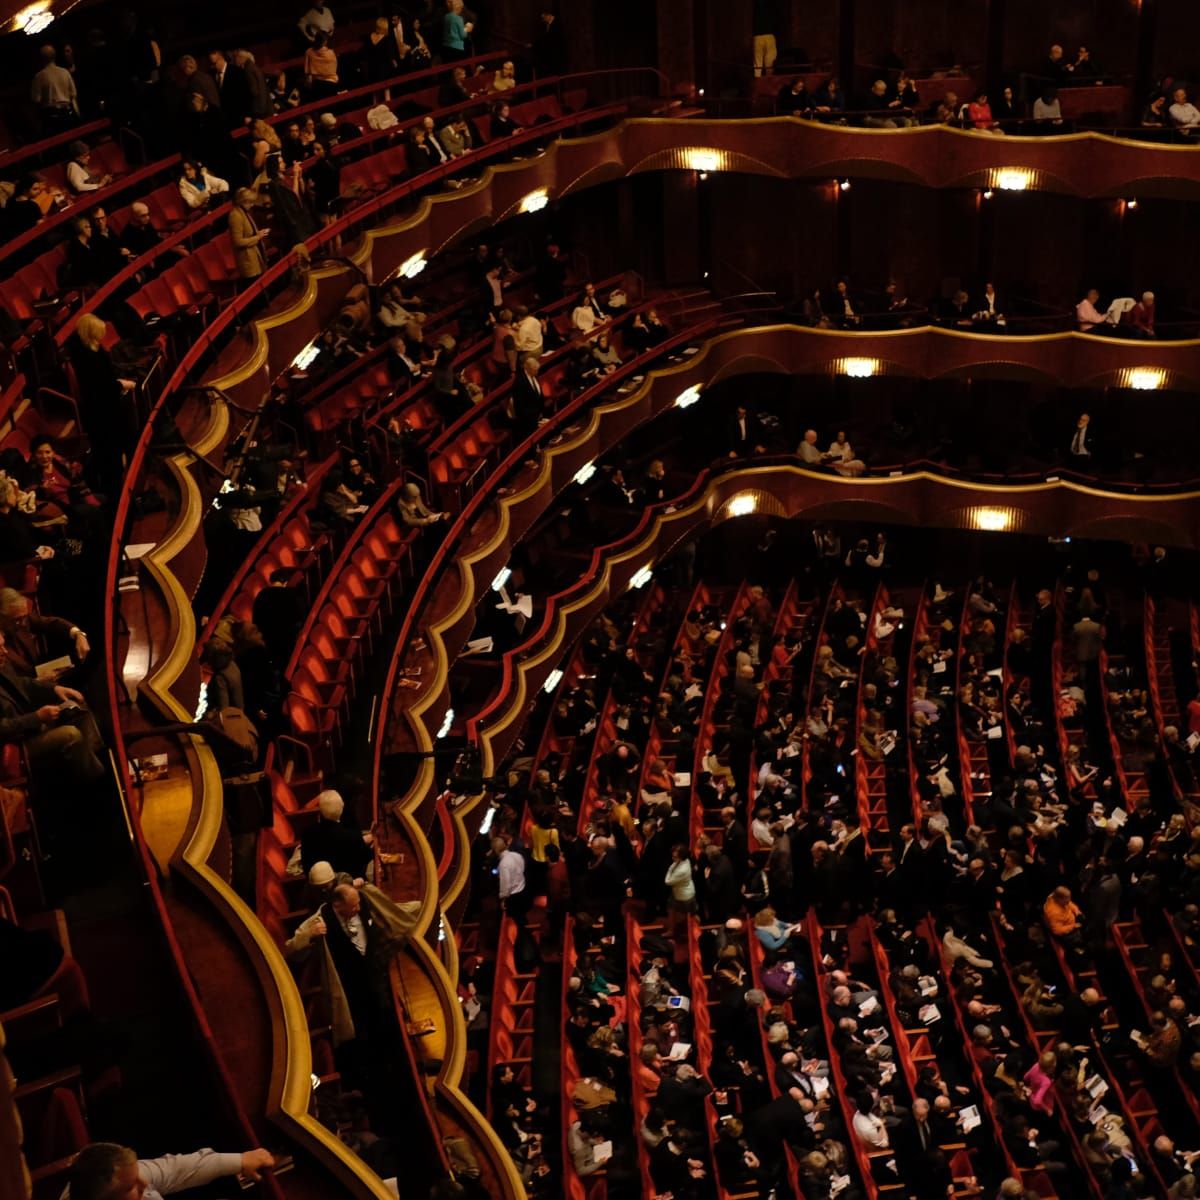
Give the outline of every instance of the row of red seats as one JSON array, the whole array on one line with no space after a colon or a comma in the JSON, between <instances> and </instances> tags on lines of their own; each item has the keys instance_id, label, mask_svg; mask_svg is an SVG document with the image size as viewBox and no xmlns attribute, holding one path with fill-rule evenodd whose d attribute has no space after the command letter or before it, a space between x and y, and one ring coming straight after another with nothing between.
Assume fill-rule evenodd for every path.
<instances>
[{"instance_id":1,"label":"row of red seats","mask_svg":"<svg viewBox=\"0 0 1200 1200\"><path fill-rule=\"evenodd\" d=\"M734 677L729 663L733 652L736 623L744 616L749 603L749 581L743 581L723 622L722 634L716 646L713 664L708 676L695 742L693 762L673 765L684 767L691 775L692 781L698 780L704 768L705 757L710 751L714 752L717 733L726 729L728 724L718 722L718 712ZM689 815L690 844L695 845L705 827L720 828L719 809L706 809L693 790L693 800Z\"/></svg>"},{"instance_id":2,"label":"row of red seats","mask_svg":"<svg viewBox=\"0 0 1200 1200\"><path fill-rule=\"evenodd\" d=\"M391 612L401 582L412 569L411 554L417 532L402 525L393 512L403 480L397 479L384 491L347 542L316 599L288 669L289 692L284 707L293 736L308 746L315 763L331 770L336 749L341 743L353 690L366 661L366 649L373 634L382 634L386 614Z\"/></svg>"},{"instance_id":3,"label":"row of red seats","mask_svg":"<svg viewBox=\"0 0 1200 1200\"><path fill-rule=\"evenodd\" d=\"M775 633L777 639L800 635L811 624L818 607L818 600L801 601L797 586L793 580L777 615ZM770 662L763 671L763 686L756 709L754 727L761 728L767 724L771 687L787 673L793 680L800 665L800 656L790 654L782 643L777 642ZM757 745L751 753L749 768L749 785L747 789L745 826L747 831L748 853L753 853L756 848L749 831L756 805L756 793L759 770ZM814 636L812 664L815 668L815 647L822 642L824 616L836 588L835 583L820 606L821 620ZM802 779L807 759L809 739L805 738L802 750ZM804 696L812 695L812 678L810 670L809 687ZM711 837L716 835L710 826L705 831ZM807 711L801 718L807 720ZM723 832L718 840L723 842Z\"/></svg>"},{"instance_id":4,"label":"row of red seats","mask_svg":"<svg viewBox=\"0 0 1200 1200\"><path fill-rule=\"evenodd\" d=\"M17 1080L12 1095L25 1135L23 1149L35 1200L52 1200L62 1191L69 1164L75 1153L90 1141L87 1120L89 1107L102 1101L120 1085L120 1074L114 1067L87 1077L81 1063L69 1061L46 1074ZM0 918L30 930L50 935L62 950L62 960L54 973L27 1002L0 1013L0 1024L10 1053L14 1050L32 1051L40 1044L54 1043L64 1029L89 1017L91 1003L87 981L77 961L72 956L69 932L63 911L56 909L41 913L19 913L8 890L0 886Z\"/></svg>"},{"instance_id":5,"label":"row of red seats","mask_svg":"<svg viewBox=\"0 0 1200 1200\"><path fill-rule=\"evenodd\" d=\"M885 762L860 753L856 759L855 780L857 805L860 822L869 847L883 847L889 843L891 835L887 783L887 772ZM883 610L890 604L890 596L886 585L879 585L867 611L867 619L864 631L864 652L859 661L855 731L856 737L863 727L866 715L865 691L862 677L869 659L887 653L881 645L879 633Z\"/></svg>"}]
</instances>

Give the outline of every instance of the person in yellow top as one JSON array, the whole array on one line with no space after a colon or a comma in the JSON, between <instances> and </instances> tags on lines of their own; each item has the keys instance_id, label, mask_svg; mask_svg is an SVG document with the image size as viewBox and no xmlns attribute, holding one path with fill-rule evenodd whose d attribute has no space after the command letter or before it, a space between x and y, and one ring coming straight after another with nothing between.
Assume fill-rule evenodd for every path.
<instances>
[{"instance_id":1,"label":"person in yellow top","mask_svg":"<svg viewBox=\"0 0 1200 1200\"><path fill-rule=\"evenodd\" d=\"M1056 937L1065 939L1077 934L1080 926L1081 910L1073 901L1070 890L1063 885L1055 888L1044 903L1043 912L1046 923L1052 934Z\"/></svg>"},{"instance_id":2,"label":"person in yellow top","mask_svg":"<svg viewBox=\"0 0 1200 1200\"><path fill-rule=\"evenodd\" d=\"M609 814L610 820L614 825L620 826L631 844L635 844L635 838L637 827L628 802L628 793L620 792L614 796Z\"/></svg>"}]
</instances>

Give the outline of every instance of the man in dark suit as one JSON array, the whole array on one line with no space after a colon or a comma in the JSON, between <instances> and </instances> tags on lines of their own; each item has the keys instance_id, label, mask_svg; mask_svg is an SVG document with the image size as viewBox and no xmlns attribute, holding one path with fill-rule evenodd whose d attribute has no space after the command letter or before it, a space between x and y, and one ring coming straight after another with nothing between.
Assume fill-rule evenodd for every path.
<instances>
[{"instance_id":1,"label":"man in dark suit","mask_svg":"<svg viewBox=\"0 0 1200 1200\"><path fill-rule=\"evenodd\" d=\"M336 872L342 872L354 878L363 877L373 857L371 836L342 824L345 803L338 792L326 789L318 797L319 820L303 832L300 843L302 868L307 873L316 862L328 862Z\"/></svg>"},{"instance_id":2,"label":"man in dark suit","mask_svg":"<svg viewBox=\"0 0 1200 1200\"><path fill-rule=\"evenodd\" d=\"M251 115L252 106L250 88L245 72L241 67L229 62L222 51L214 50L208 54L209 72L216 85L219 98L219 106L229 125L234 128L244 125Z\"/></svg>"},{"instance_id":3,"label":"man in dark suit","mask_svg":"<svg viewBox=\"0 0 1200 1200\"><path fill-rule=\"evenodd\" d=\"M536 73L539 78L546 78L564 73L566 61L566 50L565 39L561 25L552 5L547 2L542 5L540 17L540 27L533 40L533 54Z\"/></svg>"},{"instance_id":4,"label":"man in dark suit","mask_svg":"<svg viewBox=\"0 0 1200 1200\"><path fill-rule=\"evenodd\" d=\"M90 651L88 640L83 631L66 619L31 612L28 599L14 588L2 588L0 592L0 633L4 633L8 654L8 664L16 673L31 678L36 676L38 663L47 658L71 654L82 664ZM42 651L43 640L50 652Z\"/></svg>"},{"instance_id":5,"label":"man in dark suit","mask_svg":"<svg viewBox=\"0 0 1200 1200\"><path fill-rule=\"evenodd\" d=\"M19 742L25 746L32 767L37 771L45 770L56 775L64 789L96 782L105 772L99 756L102 743L92 715L85 710L83 694L62 685L53 686L18 674L9 661L4 635L0 633L0 743Z\"/></svg>"},{"instance_id":6,"label":"man in dark suit","mask_svg":"<svg viewBox=\"0 0 1200 1200\"><path fill-rule=\"evenodd\" d=\"M514 379L512 397L514 430L518 439L523 440L529 436L537 429L539 420L544 416L545 396L542 383L538 375L539 358L531 354L525 356Z\"/></svg>"},{"instance_id":7,"label":"man in dark suit","mask_svg":"<svg viewBox=\"0 0 1200 1200\"><path fill-rule=\"evenodd\" d=\"M732 862L716 844L710 844L706 849L706 865L704 869L704 892L708 919L713 922L723 922L736 914L743 905Z\"/></svg>"},{"instance_id":8,"label":"man in dark suit","mask_svg":"<svg viewBox=\"0 0 1200 1200\"><path fill-rule=\"evenodd\" d=\"M764 439L761 425L757 418L744 403L739 403L728 425L727 441L729 447L728 458L745 457L752 453L764 453Z\"/></svg>"},{"instance_id":9,"label":"man in dark suit","mask_svg":"<svg viewBox=\"0 0 1200 1200\"><path fill-rule=\"evenodd\" d=\"M330 899L318 910L323 922L327 945L348 1003L358 1037L367 1036L377 1020L378 1008L370 973L370 942L372 931L372 919L369 911L362 905L359 890L348 884L341 884L334 888Z\"/></svg>"}]
</instances>

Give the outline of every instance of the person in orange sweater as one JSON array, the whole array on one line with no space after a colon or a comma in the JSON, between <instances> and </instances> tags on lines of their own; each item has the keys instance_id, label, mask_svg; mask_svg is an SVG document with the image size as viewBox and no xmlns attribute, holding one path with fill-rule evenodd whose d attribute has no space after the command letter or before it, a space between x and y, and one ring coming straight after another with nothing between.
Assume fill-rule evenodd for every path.
<instances>
[{"instance_id":1,"label":"person in orange sweater","mask_svg":"<svg viewBox=\"0 0 1200 1200\"><path fill-rule=\"evenodd\" d=\"M1046 923L1052 934L1061 939L1068 939L1078 936L1080 924L1081 910L1073 901L1070 890L1063 885L1055 888L1044 903L1043 912Z\"/></svg>"}]
</instances>

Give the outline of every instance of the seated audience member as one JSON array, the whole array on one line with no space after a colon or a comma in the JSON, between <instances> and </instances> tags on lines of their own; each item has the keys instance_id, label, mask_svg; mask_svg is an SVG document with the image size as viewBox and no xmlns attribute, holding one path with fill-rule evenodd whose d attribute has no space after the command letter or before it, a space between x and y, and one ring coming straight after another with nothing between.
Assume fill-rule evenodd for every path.
<instances>
[{"instance_id":1,"label":"seated audience member","mask_svg":"<svg viewBox=\"0 0 1200 1200\"><path fill-rule=\"evenodd\" d=\"M110 226L107 211L101 206L95 206L88 215L92 225L91 249L94 257L102 273L102 281L106 281L118 273L132 256L129 250L122 246L115 232Z\"/></svg>"},{"instance_id":2,"label":"seated audience member","mask_svg":"<svg viewBox=\"0 0 1200 1200\"><path fill-rule=\"evenodd\" d=\"M426 131L422 126L413 126L409 131L406 149L406 161L410 172L415 175L420 174L432 168L439 160L438 156L428 142Z\"/></svg>"},{"instance_id":3,"label":"seated audience member","mask_svg":"<svg viewBox=\"0 0 1200 1200\"><path fill-rule=\"evenodd\" d=\"M502 92L512 90L517 84L515 66L513 60L505 60L498 71L494 73L491 86L493 91Z\"/></svg>"},{"instance_id":4,"label":"seated audience member","mask_svg":"<svg viewBox=\"0 0 1200 1200\"><path fill-rule=\"evenodd\" d=\"M474 140L470 125L466 117L459 114L439 131L439 137L442 145L451 158L459 158L464 156L474 149Z\"/></svg>"},{"instance_id":5,"label":"seated audience member","mask_svg":"<svg viewBox=\"0 0 1200 1200\"><path fill-rule=\"evenodd\" d=\"M808 117L812 115L815 106L813 97L808 91L805 80L802 76L798 76L791 84L783 88L777 96L776 109L779 114L802 117Z\"/></svg>"},{"instance_id":6,"label":"seated audience member","mask_svg":"<svg viewBox=\"0 0 1200 1200\"><path fill-rule=\"evenodd\" d=\"M902 100L891 93L886 82L880 78L874 82L869 93L863 99L860 108L867 114L864 118L864 125L871 128L905 128L915 124L915 119L904 110Z\"/></svg>"},{"instance_id":7,"label":"seated audience member","mask_svg":"<svg viewBox=\"0 0 1200 1200\"><path fill-rule=\"evenodd\" d=\"M622 361L620 355L612 345L610 334L606 331L601 331L590 351L593 359L603 373L612 373Z\"/></svg>"},{"instance_id":8,"label":"seated audience member","mask_svg":"<svg viewBox=\"0 0 1200 1200\"><path fill-rule=\"evenodd\" d=\"M1061 105L1056 88L1046 88L1035 100L1031 110L1034 121L1042 123L1046 127L1050 129L1060 128L1063 122L1062 118Z\"/></svg>"},{"instance_id":9,"label":"seated audience member","mask_svg":"<svg viewBox=\"0 0 1200 1200\"><path fill-rule=\"evenodd\" d=\"M38 544L34 525L28 513L21 511L22 496L16 480L0 475L0 563L13 564L37 558L51 558L55 555L52 547Z\"/></svg>"},{"instance_id":10,"label":"seated audience member","mask_svg":"<svg viewBox=\"0 0 1200 1200\"><path fill-rule=\"evenodd\" d=\"M1006 318L1000 304L998 294L992 281L987 281L975 304L976 310L973 315L973 320L976 326L1002 328L1006 326Z\"/></svg>"},{"instance_id":11,"label":"seated audience member","mask_svg":"<svg viewBox=\"0 0 1200 1200\"><path fill-rule=\"evenodd\" d=\"M1079 332L1100 332L1106 318L1101 314L1096 306L1100 297L1099 291L1094 288L1090 288L1083 299L1076 305L1076 315Z\"/></svg>"},{"instance_id":12,"label":"seated audience member","mask_svg":"<svg viewBox=\"0 0 1200 1200\"><path fill-rule=\"evenodd\" d=\"M48 209L38 202L51 195L41 176L30 174L21 178L3 211L2 229L5 238L15 238L35 227L42 221Z\"/></svg>"},{"instance_id":13,"label":"seated audience member","mask_svg":"<svg viewBox=\"0 0 1200 1200\"><path fill-rule=\"evenodd\" d=\"M1145 291L1139 301L1129 313L1129 324L1138 337L1155 338L1155 296L1153 292Z\"/></svg>"},{"instance_id":14,"label":"seated audience member","mask_svg":"<svg viewBox=\"0 0 1200 1200\"><path fill-rule=\"evenodd\" d=\"M590 336L600 326L611 320L607 309L597 296L594 284L588 281L578 304L571 313L571 324L583 334Z\"/></svg>"},{"instance_id":15,"label":"seated audience member","mask_svg":"<svg viewBox=\"0 0 1200 1200\"><path fill-rule=\"evenodd\" d=\"M103 745L94 720L84 706L84 696L76 690L62 685L54 685L21 674L10 660L5 636L0 633L0 742L23 744L33 770L53 776L64 789L96 783L106 772L100 757Z\"/></svg>"},{"instance_id":16,"label":"seated audience member","mask_svg":"<svg viewBox=\"0 0 1200 1200\"><path fill-rule=\"evenodd\" d=\"M997 134L1004 134L993 114L986 91L980 91L973 101L969 102L967 111L968 127L976 131Z\"/></svg>"},{"instance_id":17,"label":"seated audience member","mask_svg":"<svg viewBox=\"0 0 1200 1200\"><path fill-rule=\"evenodd\" d=\"M1167 97L1161 93L1151 97L1143 109L1140 123L1143 127L1161 129L1167 125L1168 116L1167 109Z\"/></svg>"},{"instance_id":18,"label":"seated audience member","mask_svg":"<svg viewBox=\"0 0 1200 1200\"><path fill-rule=\"evenodd\" d=\"M823 116L836 120L846 110L846 103L845 96L836 77L830 77L817 91L814 96L814 111Z\"/></svg>"},{"instance_id":19,"label":"seated audience member","mask_svg":"<svg viewBox=\"0 0 1200 1200\"><path fill-rule=\"evenodd\" d=\"M0 592L0 633L4 634L7 650L7 663L11 669L24 678L36 678L38 663L61 657L70 657L83 664L91 650L85 632L67 619L31 612L29 600L14 588L2 588ZM44 652L38 639L43 639L46 647ZM59 678L65 672L61 670L54 677Z\"/></svg>"},{"instance_id":20,"label":"seated audience member","mask_svg":"<svg viewBox=\"0 0 1200 1200\"><path fill-rule=\"evenodd\" d=\"M84 1147L73 1159L67 1171L67 1186L63 1193L63 1200L107 1200L118 1197L136 1196L154 1200L158 1197L204 1187L220 1180L241 1176L259 1182L263 1171L276 1165L273 1156L266 1150L258 1148L238 1153L218 1153L209 1149L141 1161L132 1149L113 1143L93 1143Z\"/></svg>"},{"instance_id":21,"label":"seated audience member","mask_svg":"<svg viewBox=\"0 0 1200 1200\"><path fill-rule=\"evenodd\" d=\"M940 309L939 323L945 327L956 328L969 328L973 323L973 315L971 310L969 294L965 290L960 288L954 292L950 298L941 302Z\"/></svg>"},{"instance_id":22,"label":"seated audience member","mask_svg":"<svg viewBox=\"0 0 1200 1200\"><path fill-rule=\"evenodd\" d=\"M1174 90L1171 104L1168 110L1169 117L1174 127L1188 134L1192 134L1200 130L1200 110L1189 99L1187 91L1184 87L1179 87Z\"/></svg>"},{"instance_id":23,"label":"seated audience member","mask_svg":"<svg viewBox=\"0 0 1200 1200\"><path fill-rule=\"evenodd\" d=\"M837 328L856 328L861 326L864 308L860 299L852 293L847 280L841 278L836 284L827 308L828 317Z\"/></svg>"},{"instance_id":24,"label":"seated audience member","mask_svg":"<svg viewBox=\"0 0 1200 1200\"><path fill-rule=\"evenodd\" d=\"M22 486L34 493L36 505L33 521L33 525L52 524L65 518L70 525L73 519L86 527L101 502L84 481L81 463L63 458L56 454L53 439L43 434L35 437L30 444L30 453L26 471L21 480Z\"/></svg>"},{"instance_id":25,"label":"seated audience member","mask_svg":"<svg viewBox=\"0 0 1200 1200\"><path fill-rule=\"evenodd\" d=\"M490 127L490 138L494 140L512 136L520 132L523 126L512 117L510 105L505 100L493 106Z\"/></svg>"},{"instance_id":26,"label":"seated audience member","mask_svg":"<svg viewBox=\"0 0 1200 1200\"><path fill-rule=\"evenodd\" d=\"M192 160L185 160L181 166L181 174L178 185L180 194L190 209L207 208L216 196L227 194L230 187L225 180L213 175L204 167Z\"/></svg>"},{"instance_id":27,"label":"seated audience member","mask_svg":"<svg viewBox=\"0 0 1200 1200\"><path fill-rule=\"evenodd\" d=\"M806 465L816 465L825 463L825 458L818 445L818 434L816 430L810 429L805 432L796 453Z\"/></svg>"},{"instance_id":28,"label":"seated audience member","mask_svg":"<svg viewBox=\"0 0 1200 1200\"><path fill-rule=\"evenodd\" d=\"M93 248L92 239L93 230L90 217L80 216L71 220L72 235L66 243L66 268L71 283L77 288L93 288L105 280L106 275L99 262L99 257Z\"/></svg>"},{"instance_id":29,"label":"seated audience member","mask_svg":"<svg viewBox=\"0 0 1200 1200\"><path fill-rule=\"evenodd\" d=\"M1007 127L1009 132L1017 132L1019 122L1025 113L1019 100L1015 97L1014 90L1011 86L1006 86L1001 89L1000 98L991 105L993 117L1003 127Z\"/></svg>"},{"instance_id":30,"label":"seated audience member","mask_svg":"<svg viewBox=\"0 0 1200 1200\"><path fill-rule=\"evenodd\" d=\"M147 205L139 200L131 206L129 218L121 234L120 241L122 246L129 251L131 256L136 258L149 253L161 243L163 237L153 225L150 211ZM187 251L178 247L176 252L186 255Z\"/></svg>"},{"instance_id":31,"label":"seated audience member","mask_svg":"<svg viewBox=\"0 0 1200 1200\"><path fill-rule=\"evenodd\" d=\"M77 195L97 190L111 182L112 177L108 174L98 175L89 170L88 165L92 152L85 142L77 141L70 144L69 152L71 156L66 168L66 180L71 191Z\"/></svg>"},{"instance_id":32,"label":"seated audience member","mask_svg":"<svg viewBox=\"0 0 1200 1200\"><path fill-rule=\"evenodd\" d=\"M931 123L955 125L960 123L960 107L958 98L956 93L948 90L941 99L932 103L929 110Z\"/></svg>"},{"instance_id":33,"label":"seated audience member","mask_svg":"<svg viewBox=\"0 0 1200 1200\"><path fill-rule=\"evenodd\" d=\"M448 514L444 512L434 512L428 509L422 497L419 485L410 481L403 486L397 504L398 511L403 524L412 527L424 527L446 519Z\"/></svg>"},{"instance_id":34,"label":"seated audience member","mask_svg":"<svg viewBox=\"0 0 1200 1200\"><path fill-rule=\"evenodd\" d=\"M852 446L848 441L844 432L839 431L836 438L832 441L824 456L824 461L839 474L845 476L859 476L865 472L865 463L855 455Z\"/></svg>"}]
</instances>

